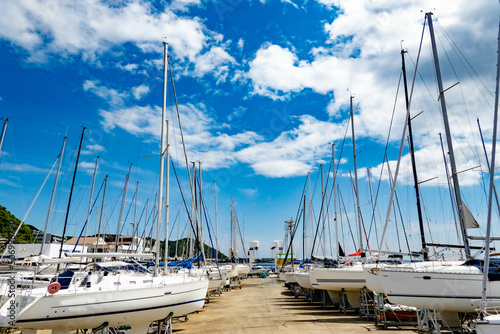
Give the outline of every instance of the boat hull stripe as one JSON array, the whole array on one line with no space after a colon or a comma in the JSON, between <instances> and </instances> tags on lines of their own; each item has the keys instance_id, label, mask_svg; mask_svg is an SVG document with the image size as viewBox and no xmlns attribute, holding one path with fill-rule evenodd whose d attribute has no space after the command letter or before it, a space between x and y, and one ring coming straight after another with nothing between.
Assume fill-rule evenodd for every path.
<instances>
[{"instance_id":1,"label":"boat hull stripe","mask_svg":"<svg viewBox=\"0 0 500 334\"><path fill-rule=\"evenodd\" d=\"M105 312L98 314L92 314L78 315L63 317L51 317L47 318L27 319L23 319L15 321L15 323L26 323L48 321L69 320L79 318L94 317L105 316L109 315L126 313L146 311L156 309L166 308L171 307L203 301L205 301L205 297L201 299L193 300L191 301L173 304L151 307L137 309L129 310L125 310L110 312Z\"/></svg>"}]
</instances>

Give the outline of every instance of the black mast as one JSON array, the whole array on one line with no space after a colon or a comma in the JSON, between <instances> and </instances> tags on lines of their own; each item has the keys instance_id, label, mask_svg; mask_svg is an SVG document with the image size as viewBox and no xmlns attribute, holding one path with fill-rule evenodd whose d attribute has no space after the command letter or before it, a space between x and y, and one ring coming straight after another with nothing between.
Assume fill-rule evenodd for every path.
<instances>
[{"instance_id":1,"label":"black mast","mask_svg":"<svg viewBox=\"0 0 500 334\"><path fill-rule=\"evenodd\" d=\"M65 218L63 231L59 253L59 258L61 258L64 241L69 213L72 196L74 185L77 170L79 159L84 133L86 127L83 127L77 155L74 172L69 196L67 209Z\"/></svg>"},{"instance_id":2,"label":"black mast","mask_svg":"<svg viewBox=\"0 0 500 334\"><path fill-rule=\"evenodd\" d=\"M428 261L428 251L425 239L424 227L423 222L421 206L420 201L420 196L418 184L418 180L416 166L414 148L412 133L411 118L409 111L410 106L409 99L407 83L404 54L407 51L401 50L402 62L402 69L404 85L406 106L408 117L409 144L412 166L415 188L417 209L418 215L421 238L422 248L423 257L424 261Z\"/></svg>"}]
</instances>

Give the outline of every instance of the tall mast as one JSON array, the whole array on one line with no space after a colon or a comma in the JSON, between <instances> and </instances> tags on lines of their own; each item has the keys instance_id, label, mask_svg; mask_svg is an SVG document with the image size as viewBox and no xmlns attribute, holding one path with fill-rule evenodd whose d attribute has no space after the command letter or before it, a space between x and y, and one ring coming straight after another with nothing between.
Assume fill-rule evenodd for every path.
<instances>
[{"instance_id":1,"label":"tall mast","mask_svg":"<svg viewBox=\"0 0 500 334\"><path fill-rule=\"evenodd\" d=\"M304 193L303 202L303 256L302 254L303 264L306 258L305 253L306 255L306 196Z\"/></svg>"},{"instance_id":2,"label":"tall mast","mask_svg":"<svg viewBox=\"0 0 500 334\"><path fill-rule=\"evenodd\" d=\"M307 176L308 188L308 193L309 213L310 229L311 235L310 233L311 241L311 259L313 255L312 253L313 251L312 247L313 243L312 237L313 238L314 233L313 220L312 206L311 191L310 177L310 173L309 171Z\"/></svg>"},{"instance_id":3,"label":"tall mast","mask_svg":"<svg viewBox=\"0 0 500 334\"><path fill-rule=\"evenodd\" d=\"M234 201L232 197L231 199L232 203L231 210L231 242L232 254L235 260L236 260L237 253L236 240L236 214L235 210Z\"/></svg>"},{"instance_id":4,"label":"tall mast","mask_svg":"<svg viewBox=\"0 0 500 334\"><path fill-rule=\"evenodd\" d=\"M197 245L196 239L199 239L199 230L198 225L199 227L198 206L197 208L198 202L198 198L196 194L197 192L197 184L196 179L197 181L196 163L192 161L193 169L193 182L194 188L193 192L195 196L193 199L193 208L195 220L196 228L196 232L194 233L194 237L193 241L195 246Z\"/></svg>"},{"instance_id":5,"label":"tall mast","mask_svg":"<svg viewBox=\"0 0 500 334\"><path fill-rule=\"evenodd\" d=\"M405 99L408 118L409 144L410 154L414 181L416 197L417 212L418 214L420 232L421 236L422 252L424 261L428 261L428 250L425 239L425 234L420 199L420 193L418 184L418 180L414 148L411 122L410 111L409 109L410 107L408 91L405 63L405 59L404 54L407 52L401 49L403 79L404 83Z\"/></svg>"},{"instance_id":6,"label":"tall mast","mask_svg":"<svg viewBox=\"0 0 500 334\"><path fill-rule=\"evenodd\" d=\"M102 200L101 209L98 227L97 234L97 249L99 245L100 234L101 230L101 225L104 209L104 204L106 192L108 177L106 174L104 182L104 187Z\"/></svg>"},{"instance_id":7,"label":"tall mast","mask_svg":"<svg viewBox=\"0 0 500 334\"><path fill-rule=\"evenodd\" d=\"M157 224L156 239L157 245L155 257L155 267L154 274L157 275L159 274L160 246L161 234L162 210L163 204L163 188L164 166L165 138L166 110L167 77L167 70L168 48L168 43L164 41L163 43L164 47L164 56L163 99L162 107L161 128L160 162L159 181L159 186L157 216Z\"/></svg>"},{"instance_id":8,"label":"tall mast","mask_svg":"<svg viewBox=\"0 0 500 334\"><path fill-rule=\"evenodd\" d=\"M215 228L216 252L216 256L215 258L217 263L218 259L218 225L217 206L217 200L216 185L216 181L214 181L214 188L215 206Z\"/></svg>"},{"instance_id":9,"label":"tall mast","mask_svg":"<svg viewBox=\"0 0 500 334\"><path fill-rule=\"evenodd\" d=\"M339 240L338 227L337 214L337 210L336 193L335 189L336 185L336 179L335 160L334 156L335 152L335 144L332 144L332 162L333 184L333 190L334 212L334 218L336 237L337 259L337 263L340 263L340 252L339 245L340 247Z\"/></svg>"},{"instance_id":10,"label":"tall mast","mask_svg":"<svg viewBox=\"0 0 500 334\"><path fill-rule=\"evenodd\" d=\"M118 250L119 240L121 227L126 199L130 174L132 163L131 163L129 167L129 170L127 174L126 174L124 187L122 196L122 200L120 210L119 217L117 225L117 229L115 239L115 252L119 251Z\"/></svg>"},{"instance_id":11,"label":"tall mast","mask_svg":"<svg viewBox=\"0 0 500 334\"><path fill-rule=\"evenodd\" d=\"M143 247L143 253L145 250L147 245L146 244L147 241L146 228L148 220L149 202L149 197L146 202L145 218L144 222L144 230L142 236L143 234L144 239L142 243Z\"/></svg>"},{"instance_id":12,"label":"tall mast","mask_svg":"<svg viewBox=\"0 0 500 334\"><path fill-rule=\"evenodd\" d=\"M203 209L202 190L202 182L201 161L198 161L198 170L199 170L198 174L199 184L199 214L200 216L199 221L200 229L200 233L199 240L200 238L200 243L203 247Z\"/></svg>"},{"instance_id":13,"label":"tall mast","mask_svg":"<svg viewBox=\"0 0 500 334\"><path fill-rule=\"evenodd\" d=\"M9 120L7 117L4 122L4 123L1 135L0 136L0 153L2 152L1 150L4 138L6 131L7 125L9 121Z\"/></svg>"},{"instance_id":14,"label":"tall mast","mask_svg":"<svg viewBox=\"0 0 500 334\"><path fill-rule=\"evenodd\" d=\"M488 208L487 225L485 247L484 272L482 286L481 311L486 312L486 296L489 266L489 252L491 236L491 220L493 200L494 182L495 159L496 153L497 128L498 122L498 115L500 83L500 24L497 42L497 70L494 112L492 147L490 174L490 182L489 193Z\"/></svg>"},{"instance_id":15,"label":"tall mast","mask_svg":"<svg viewBox=\"0 0 500 334\"><path fill-rule=\"evenodd\" d=\"M135 239L137 237L136 234L136 229L137 223L136 219L138 196L139 181L137 181L136 184L135 202L134 205L134 217L132 225L132 238L131 242L132 242L131 252L137 252L136 248L136 244Z\"/></svg>"},{"instance_id":16,"label":"tall mast","mask_svg":"<svg viewBox=\"0 0 500 334\"><path fill-rule=\"evenodd\" d=\"M323 186L323 166L324 165L320 164L321 185L322 204L321 208L322 208L321 212L322 216L322 226L323 244L323 254L326 259L326 243L325 224L325 192Z\"/></svg>"},{"instance_id":17,"label":"tall mast","mask_svg":"<svg viewBox=\"0 0 500 334\"><path fill-rule=\"evenodd\" d=\"M452 142L451 132L449 126L446 104L439 63L433 27L432 18L433 14L429 12L425 14L428 22L431 40L432 49L439 92L439 99L441 103L441 107L444 121L445 131L449 154L450 158L450 162L454 187L455 197L457 204L458 213L465 251L467 259L472 258L469 245L468 236L465 224L465 220L463 206L458 179L456 164Z\"/></svg>"},{"instance_id":18,"label":"tall mast","mask_svg":"<svg viewBox=\"0 0 500 334\"><path fill-rule=\"evenodd\" d=\"M59 174L62 161L66 143L68 137L64 137L61 152L59 156L59 159L58 166L55 178L50 201L45 225L44 230L42 242L40 252L40 256L43 252L43 250L46 240L46 236L51 213L52 206L54 198ZM2 133L2 141L3 139L3 134L5 133ZM6 122L8 122L8 119L6 119ZM6 125L5 123L4 128ZM1 148L1 143L0 146Z\"/></svg>"},{"instance_id":19,"label":"tall mast","mask_svg":"<svg viewBox=\"0 0 500 334\"><path fill-rule=\"evenodd\" d=\"M168 260L169 249L168 245L169 235L169 196L170 198L169 192L170 186L169 188L170 170L170 158L169 154L170 150L169 139L169 122L170 121L166 120L166 160L166 187L165 210L165 240L164 244L165 248L164 257L164 268L167 268ZM166 269L165 272L166 274Z\"/></svg>"},{"instance_id":20,"label":"tall mast","mask_svg":"<svg viewBox=\"0 0 500 334\"><path fill-rule=\"evenodd\" d=\"M77 155L74 172L69 196L67 208L65 218L63 232L61 240L60 248L59 253L59 258L61 258L64 241L67 225L67 223L69 215L70 206L74 187L74 183L76 176L81 149L82 144L84 135L84 130L85 132L86 127L83 127ZM59 270L59 265L58 268Z\"/></svg>"},{"instance_id":21,"label":"tall mast","mask_svg":"<svg viewBox=\"0 0 500 334\"><path fill-rule=\"evenodd\" d=\"M359 194L358 187L357 164L357 155L355 147L355 133L354 124L353 107L353 103L352 101L354 97L351 94L350 99L350 105L351 127L352 131L353 153L354 170L355 176L355 192L357 207L357 212L356 217L358 218L359 238L359 243L361 255L362 258L366 256L363 248L362 225L360 214L360 209Z\"/></svg>"},{"instance_id":22,"label":"tall mast","mask_svg":"<svg viewBox=\"0 0 500 334\"><path fill-rule=\"evenodd\" d=\"M90 215L92 207L92 200L94 189L96 175L98 163L99 155L96 159L95 167L94 169L92 181L91 191L89 201L89 205L88 209L87 214L85 229L83 244L83 247L85 247L86 243L87 233L89 222Z\"/></svg>"}]
</instances>

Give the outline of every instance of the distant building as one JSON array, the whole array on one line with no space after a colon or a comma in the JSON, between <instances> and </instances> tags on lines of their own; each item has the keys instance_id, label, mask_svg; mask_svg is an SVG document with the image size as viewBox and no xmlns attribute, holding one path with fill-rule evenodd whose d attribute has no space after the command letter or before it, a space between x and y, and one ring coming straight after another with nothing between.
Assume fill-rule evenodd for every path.
<instances>
[{"instance_id":1,"label":"distant building","mask_svg":"<svg viewBox=\"0 0 500 334\"><path fill-rule=\"evenodd\" d=\"M284 262L285 262L285 258L286 254L280 253L281 254L277 254L277 266L283 266ZM296 258L294 254L288 254L288 257L286 257L286 264L287 264L291 263L292 260L292 258L295 264Z\"/></svg>"},{"instance_id":2,"label":"distant building","mask_svg":"<svg viewBox=\"0 0 500 334\"><path fill-rule=\"evenodd\" d=\"M87 252L96 252L98 253L109 252L111 248L111 245L107 243L102 237L88 237L84 238L82 237L78 238L74 237L65 242L65 245L75 245L77 244L84 247Z\"/></svg>"},{"instance_id":3,"label":"distant building","mask_svg":"<svg viewBox=\"0 0 500 334\"><path fill-rule=\"evenodd\" d=\"M36 243L41 244L43 241L43 231L42 231L31 225L27 224L27 226L31 228L32 232L32 237L34 241L35 245ZM62 236L57 234L47 233L45 237L45 242L46 244L55 243L60 243L62 239ZM70 237L66 236L65 239L66 240L70 239Z\"/></svg>"}]
</instances>

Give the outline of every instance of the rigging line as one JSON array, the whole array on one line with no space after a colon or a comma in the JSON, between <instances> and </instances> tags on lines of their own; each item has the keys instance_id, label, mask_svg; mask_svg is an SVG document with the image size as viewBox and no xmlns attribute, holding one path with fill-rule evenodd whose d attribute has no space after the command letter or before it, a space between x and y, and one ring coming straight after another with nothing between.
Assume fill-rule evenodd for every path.
<instances>
[{"instance_id":1,"label":"rigging line","mask_svg":"<svg viewBox=\"0 0 500 334\"><path fill-rule=\"evenodd\" d=\"M215 248L212 246L214 246L212 238L211 233L210 225L212 224L210 216L207 216L207 211L208 211L206 203L206 202L207 201L202 198L201 203L200 203L203 209L203 214L205 218L206 225L207 227L212 248L214 257L216 260L217 267L219 267L219 266L215 252L216 252ZM197 179L196 181L201 190L201 188L200 179ZM245 251L244 243L243 242L243 238L241 237L243 247L243 251ZM220 271L219 269L219 273L220 275ZM201 173L200 176L201 178ZM240 233L241 235L241 230Z\"/></svg>"},{"instance_id":2,"label":"rigging line","mask_svg":"<svg viewBox=\"0 0 500 334\"><path fill-rule=\"evenodd\" d=\"M133 238L137 236L135 235L138 235L138 231L140 222L144 213L146 206L144 206L143 209L135 226L135 230L134 228L132 236L132 241L127 250L127 253L129 253L134 242L133 243ZM138 243L139 245L139 242ZM137 249L136 250L137 252Z\"/></svg>"},{"instance_id":3,"label":"rigging line","mask_svg":"<svg viewBox=\"0 0 500 334\"><path fill-rule=\"evenodd\" d=\"M447 51L443 44L441 38L439 41L442 47L443 51L454 74L456 79L459 81L459 78ZM469 114L467 108L467 106L464 101L465 112L469 120L469 126L472 134L472 127ZM458 149L462 152L464 157L466 158L468 162L467 155L463 149L462 145L459 145ZM476 158L480 157L479 156L477 145L474 150L470 145L471 151L476 153ZM460 124L460 122L455 116L455 114L450 115L452 116L456 124ZM459 142L458 137L452 133L453 138L454 138L457 143ZM461 88L462 98L465 102L465 98L464 96L463 91ZM438 96L440 96L445 92L439 92L439 88L438 90ZM463 132L462 130L462 133L461 131L462 137L467 138ZM462 128L460 127L456 127L460 129Z\"/></svg>"},{"instance_id":4,"label":"rigging line","mask_svg":"<svg viewBox=\"0 0 500 334\"><path fill-rule=\"evenodd\" d=\"M366 228L365 226L363 217L361 211L359 211L359 217L362 228L363 226L363 231L359 231L362 236L363 234L363 232L367 243L366 248L366 249L370 250L368 236L366 232ZM351 175L351 185L354 190L355 190L354 193L358 191L355 187L354 181ZM356 211L358 211L358 208L356 208Z\"/></svg>"},{"instance_id":5,"label":"rigging line","mask_svg":"<svg viewBox=\"0 0 500 334\"><path fill-rule=\"evenodd\" d=\"M351 226L349 217L347 213L347 211L343 197L341 192L339 190L339 195L342 205L344 209L345 216L347 220L348 225L350 234L352 239L355 250L359 249L358 248L356 245L356 243ZM345 243L344 246L345 248Z\"/></svg>"},{"instance_id":6,"label":"rigging line","mask_svg":"<svg viewBox=\"0 0 500 334\"><path fill-rule=\"evenodd\" d=\"M173 167L174 174L176 178L184 205L190 224L196 244L199 248L200 251L201 249L200 242L198 233L194 227L192 218L189 212L185 198L183 193L178 175L174 164L173 159L170 159L172 167Z\"/></svg>"},{"instance_id":7,"label":"rigging line","mask_svg":"<svg viewBox=\"0 0 500 334\"><path fill-rule=\"evenodd\" d=\"M191 193L193 198L194 198L194 190L192 182L187 155L187 154L181 122L180 115L180 113L177 98L175 88L173 77L173 73L170 62L169 58L167 58L168 63L168 67L170 71L170 75L173 92L175 103L177 114L178 123L182 142L186 167Z\"/></svg>"},{"instance_id":8,"label":"rigging line","mask_svg":"<svg viewBox=\"0 0 500 334\"><path fill-rule=\"evenodd\" d=\"M465 96L462 85L459 85L460 90L463 104L469 123L469 129L471 134L475 133L472 128L472 124L468 108L466 102ZM448 53L441 40L439 40L443 49L447 59L454 74L457 81L460 82L460 79L457 73ZM479 149L477 145L472 145L474 146L469 145L470 150L475 153L476 158L479 162ZM465 159L469 162L468 156L460 144L459 148L464 154ZM455 114L451 114L456 123L458 124L462 123L457 119ZM465 139L467 137L462 130L462 135ZM445 29L439 25L442 30ZM460 129L461 129L460 125L459 127L454 127ZM445 34L447 38L448 36ZM454 136L456 140L457 138Z\"/></svg>"},{"instance_id":9,"label":"rigging line","mask_svg":"<svg viewBox=\"0 0 500 334\"><path fill-rule=\"evenodd\" d=\"M425 203L422 196L421 200L422 208L423 208L428 230L430 239L433 244L435 243L433 237L430 225L429 217L428 216ZM436 254L436 246L432 246L434 254Z\"/></svg>"},{"instance_id":10,"label":"rigging line","mask_svg":"<svg viewBox=\"0 0 500 334\"><path fill-rule=\"evenodd\" d=\"M387 155L392 127L394 119L399 93L400 88L402 79L402 70L399 77L398 82L393 108L391 119L389 127L389 132L387 136L386 143L384 151L384 160ZM369 229L368 238L370 238L372 225L374 224L375 218L375 208L377 207L378 199L379 194L382 181L382 177L384 169L384 165L383 162L380 173L374 200L373 203L373 207L371 220Z\"/></svg>"},{"instance_id":11,"label":"rigging line","mask_svg":"<svg viewBox=\"0 0 500 334\"><path fill-rule=\"evenodd\" d=\"M400 217L401 224L406 243L407 249L408 249L408 253L411 254L411 250L409 244L407 235L404 223L404 221L399 202L397 191L396 190L395 195L396 205L394 206L393 206L395 221L396 219L396 227L398 226L397 221L396 207L397 206ZM389 176L390 181L393 182L393 177L390 168L389 164L388 166L388 170ZM401 246L399 238L399 232L397 229L398 235L398 240L399 250L401 253Z\"/></svg>"},{"instance_id":12,"label":"rigging line","mask_svg":"<svg viewBox=\"0 0 500 334\"><path fill-rule=\"evenodd\" d=\"M446 30L442 25L440 25L439 21L436 21L437 26L438 26L448 40L451 46L457 57L461 62L467 72L478 88L480 86L475 82L474 78L476 77L480 82L485 90L489 93L491 98L494 97L493 93L489 90L487 85L483 82L481 78L475 70L471 63L468 60ZM492 110L493 106L490 105L487 98L482 94L482 90L480 89L481 94ZM469 73L469 67L475 75L475 77ZM465 66L464 61L469 66Z\"/></svg>"},{"instance_id":13,"label":"rigging line","mask_svg":"<svg viewBox=\"0 0 500 334\"><path fill-rule=\"evenodd\" d=\"M91 209L88 215L90 219L90 214L91 214L95 206L97 200L102 189L104 184L104 179L103 182L102 181L101 186L98 191L93 203L92 204ZM85 230L85 226L88 224L88 220L86 220L83 226L78 238L72 251L72 253L74 253L81 237ZM83 253L83 249L82 247L82 251ZM85 245L82 246L85 247Z\"/></svg>"},{"instance_id":14,"label":"rigging line","mask_svg":"<svg viewBox=\"0 0 500 334\"><path fill-rule=\"evenodd\" d=\"M460 239L460 233L459 229L457 216L458 212L458 209L455 204L457 203L454 191L453 192L452 186L450 181L451 179L449 173L448 166L446 162L446 158L442 137L440 132L439 136L441 145L442 155L444 162L444 166L446 173L446 181L448 186L448 190L450 195L451 205L452 210L454 219L454 224L456 229L457 239L460 244L461 237ZM462 252L461 249L460 252Z\"/></svg>"},{"instance_id":15,"label":"rigging line","mask_svg":"<svg viewBox=\"0 0 500 334\"><path fill-rule=\"evenodd\" d=\"M285 260L280 268L284 268L285 264L286 264L286 260L288 257L292 244L294 238L299 224L298 225L298 220L301 215L302 211L301 212L302 204L302 199L306 191L307 183L307 176L304 185L300 198L299 205L297 213L295 220L295 224L294 229L291 236L289 246L288 244L287 251L285 256ZM293 253L292 255L292 264L293 262ZM307 208L303 208L304 211Z\"/></svg>"},{"instance_id":16,"label":"rigging line","mask_svg":"<svg viewBox=\"0 0 500 334\"><path fill-rule=\"evenodd\" d=\"M104 227L105 229L107 225L108 227L108 223L111 218L119 200L122 194L124 189L123 188L125 187L121 187L121 189L117 197L116 198L115 202L110 213L106 218L104 223Z\"/></svg>"},{"instance_id":17,"label":"rigging line","mask_svg":"<svg viewBox=\"0 0 500 334\"><path fill-rule=\"evenodd\" d=\"M214 245L209 224L209 219L206 214L207 210L205 203L202 200L202 204L204 208L204 214L210 241L213 255L214 258L217 266L218 272L219 270L219 275L221 275L218 259L216 252L217 252L217 249L214 248Z\"/></svg>"},{"instance_id":18,"label":"rigging line","mask_svg":"<svg viewBox=\"0 0 500 334\"><path fill-rule=\"evenodd\" d=\"M480 124L479 119L477 119L477 123L479 128L479 132L481 136L481 139L485 157L488 168L488 172L491 173L490 166L491 166L489 160L487 152L483 138L483 136ZM493 189L497 205L497 208L500 215L500 205L498 196L495 184L493 184ZM485 191L487 190L485 189L484 189Z\"/></svg>"},{"instance_id":19,"label":"rigging line","mask_svg":"<svg viewBox=\"0 0 500 334\"><path fill-rule=\"evenodd\" d=\"M58 156L54 162L51 168L47 174L38 191L31 203L28 209L23 218L20 222L15 232L11 237L12 238L8 241L12 243L15 239L16 236L28 215L31 210L32 207L39 195L49 177L59 158ZM5 251L0 257L1 260L4 257Z\"/></svg>"},{"instance_id":20,"label":"rigging line","mask_svg":"<svg viewBox=\"0 0 500 334\"><path fill-rule=\"evenodd\" d=\"M133 206L132 204L131 205L130 204L127 212L123 220L125 223L127 219L131 209ZM132 202L133 204L136 194L136 192L134 192L134 194L130 202L131 204ZM122 228L123 230L123 227Z\"/></svg>"},{"instance_id":21,"label":"rigging line","mask_svg":"<svg viewBox=\"0 0 500 334\"><path fill-rule=\"evenodd\" d=\"M322 189L322 198L319 215L318 216L318 221L315 235L311 249L311 257L312 257L317 237L320 224L324 207L325 197L326 191L324 193ZM325 189L329 188L328 187L329 176L326 181L325 188ZM331 164L327 174L328 175L329 175L331 168ZM307 178L306 180L306 185L307 183ZM304 193L303 191L302 196ZM305 190L305 185L304 188Z\"/></svg>"},{"instance_id":22,"label":"rigging line","mask_svg":"<svg viewBox=\"0 0 500 334\"><path fill-rule=\"evenodd\" d=\"M239 234L243 249L243 253L246 255L243 257L248 259L247 251L246 253L245 248L245 247L242 235L241 229L239 225L238 219L236 214L235 213L236 224Z\"/></svg>"},{"instance_id":23,"label":"rigging line","mask_svg":"<svg viewBox=\"0 0 500 334\"><path fill-rule=\"evenodd\" d=\"M17 179L21 195L22 203L23 204L23 208L26 207L26 206L23 189L20 176L20 172L21 168L19 168L17 160L17 156L14 147L14 141L12 137L12 131L7 131L9 138L11 146L11 149L13 153L12 155L14 159L14 163L16 167L16 171ZM6 150L1 151L4 153Z\"/></svg>"}]
</instances>

